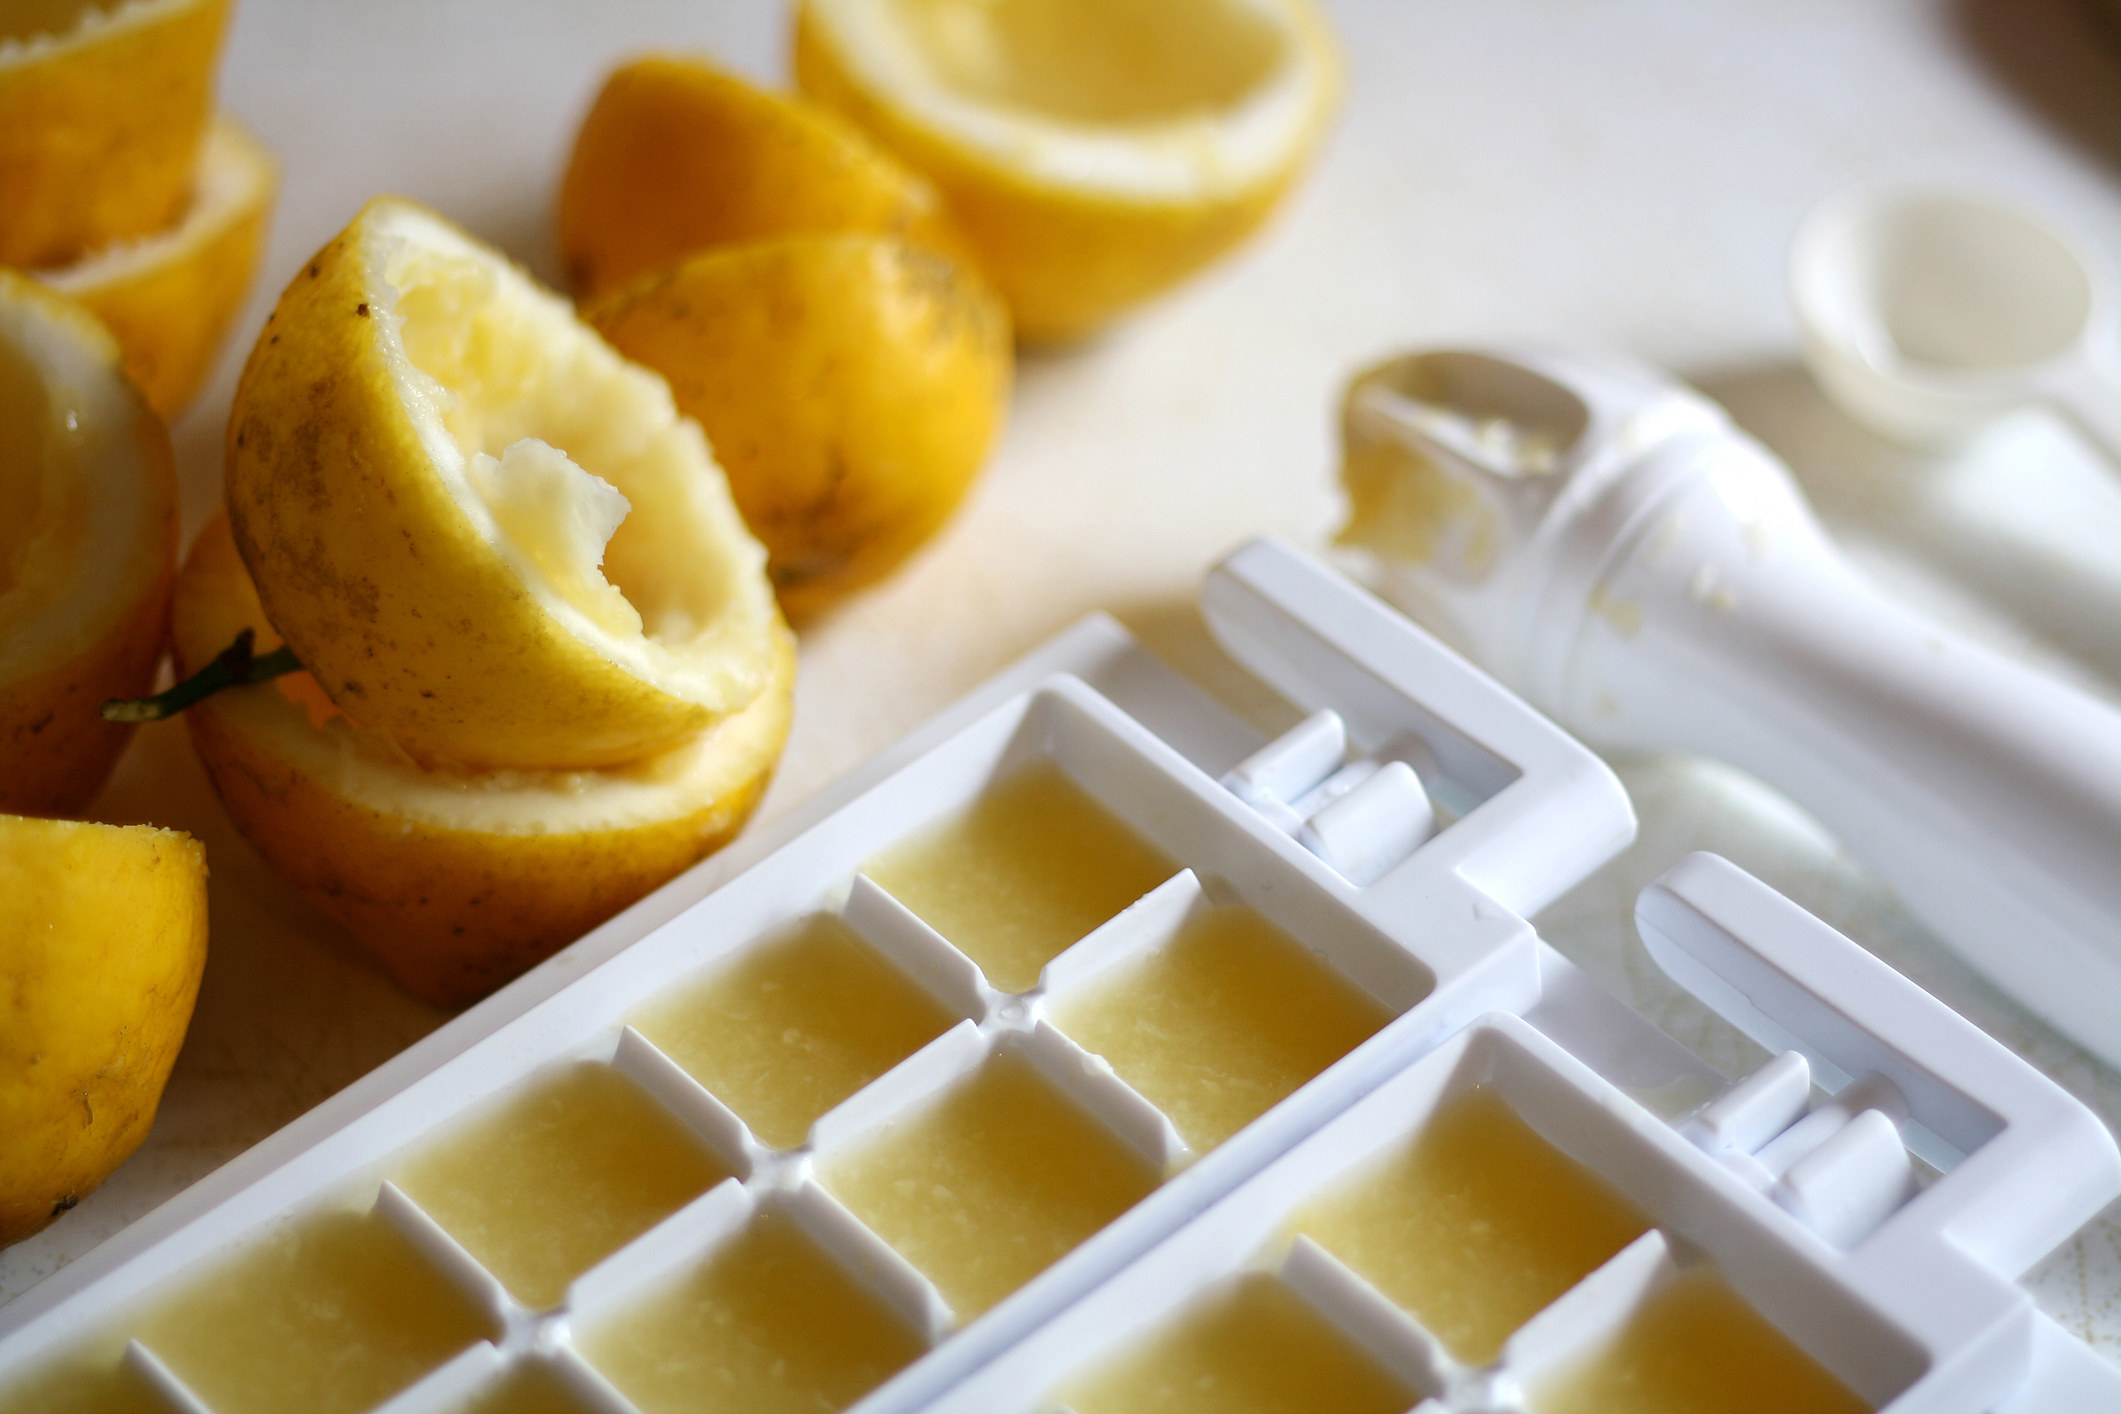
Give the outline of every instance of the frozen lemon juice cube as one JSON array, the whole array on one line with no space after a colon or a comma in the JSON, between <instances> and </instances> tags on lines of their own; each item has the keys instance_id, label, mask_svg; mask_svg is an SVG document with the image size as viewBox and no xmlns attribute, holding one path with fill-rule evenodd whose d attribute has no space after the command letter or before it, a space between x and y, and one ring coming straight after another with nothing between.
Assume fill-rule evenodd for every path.
<instances>
[{"instance_id":1,"label":"frozen lemon juice cube","mask_svg":"<svg viewBox=\"0 0 2121 1414\"><path fill-rule=\"evenodd\" d=\"M541 1309L557 1305L572 1279L727 1176L727 1170L665 1110L610 1066L583 1062L425 1151L393 1176L400 1187L526 1305Z\"/></svg>"},{"instance_id":2,"label":"frozen lemon juice cube","mask_svg":"<svg viewBox=\"0 0 2121 1414\"><path fill-rule=\"evenodd\" d=\"M820 1173L825 1186L868 1226L934 1281L961 1323L985 1311L1133 1205L1160 1182L1156 1168L1043 1078L1025 1057L1003 1051L970 1077L845 1155L828 1158Z\"/></svg>"},{"instance_id":3,"label":"frozen lemon juice cube","mask_svg":"<svg viewBox=\"0 0 2121 1414\"><path fill-rule=\"evenodd\" d=\"M845 1408L921 1354L924 1346L913 1330L826 1256L785 1215L764 1212L688 1277L586 1331L582 1353L645 1414L811 1414Z\"/></svg>"},{"instance_id":4,"label":"frozen lemon juice cube","mask_svg":"<svg viewBox=\"0 0 2121 1414\"><path fill-rule=\"evenodd\" d=\"M123 1362L123 1339L100 1341L101 1349L77 1354L41 1368L27 1378L0 1385L0 1410L35 1411L39 1414L168 1414L168 1406L152 1389L144 1378Z\"/></svg>"},{"instance_id":5,"label":"frozen lemon juice cube","mask_svg":"<svg viewBox=\"0 0 2121 1414\"><path fill-rule=\"evenodd\" d=\"M355 1414L382 1402L490 1332L485 1317L425 1262L403 1237L376 1216L340 1211L291 1225L198 1283L180 1290L142 1321L135 1334L216 1414Z\"/></svg>"},{"instance_id":6,"label":"frozen lemon juice cube","mask_svg":"<svg viewBox=\"0 0 2121 1414\"><path fill-rule=\"evenodd\" d=\"M1834 1414L1861 1414L1870 1408L1759 1315L1709 1267L1691 1269L1651 1295L1608 1347L1538 1389L1530 1407L1538 1414Z\"/></svg>"},{"instance_id":7,"label":"frozen lemon juice cube","mask_svg":"<svg viewBox=\"0 0 2121 1414\"><path fill-rule=\"evenodd\" d=\"M1092 799L1051 763L1037 761L990 787L969 809L869 860L863 871L977 963L993 985L1012 992L1035 987L1044 964L1177 871L1170 861Z\"/></svg>"},{"instance_id":8,"label":"frozen lemon juice cube","mask_svg":"<svg viewBox=\"0 0 2121 1414\"><path fill-rule=\"evenodd\" d=\"M1381 1368L1286 1287L1270 1276L1254 1273L1182 1317L1060 1399L1079 1414L1403 1414L1420 1396Z\"/></svg>"},{"instance_id":9,"label":"frozen lemon juice cube","mask_svg":"<svg viewBox=\"0 0 2121 1414\"><path fill-rule=\"evenodd\" d=\"M818 913L754 950L698 988L667 1001L635 1021L636 1028L744 1120L762 1141L782 1150L802 1144L813 1121L946 1030L957 1018L877 953L834 915Z\"/></svg>"},{"instance_id":10,"label":"frozen lemon juice cube","mask_svg":"<svg viewBox=\"0 0 2121 1414\"><path fill-rule=\"evenodd\" d=\"M1413 1141L1364 1174L1302 1208L1290 1225L1325 1248L1416 1318L1459 1360L1481 1366L1494 1360L1510 1333L1646 1230L1647 1223L1616 1191L1541 1138L1494 1091L1478 1086L1442 1105Z\"/></svg>"},{"instance_id":11,"label":"frozen lemon juice cube","mask_svg":"<svg viewBox=\"0 0 2121 1414\"><path fill-rule=\"evenodd\" d=\"M1250 908L1237 906L1197 911L1168 943L1058 1004L1053 1019L1060 1029L1110 1062L1118 1075L1166 1114L1197 1153L1215 1146L1369 1037L1391 1018L1382 1005Z\"/></svg>"}]
</instances>

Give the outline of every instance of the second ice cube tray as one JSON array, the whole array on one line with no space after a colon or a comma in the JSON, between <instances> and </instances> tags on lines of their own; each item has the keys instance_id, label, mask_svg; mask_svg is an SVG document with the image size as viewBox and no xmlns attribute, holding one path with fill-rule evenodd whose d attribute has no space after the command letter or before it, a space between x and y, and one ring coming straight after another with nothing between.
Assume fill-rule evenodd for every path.
<instances>
[{"instance_id":1,"label":"second ice cube tray","mask_svg":"<svg viewBox=\"0 0 2121 1414\"><path fill-rule=\"evenodd\" d=\"M1481 1017L1333 1118L1144 1256L935 1403L930 1414L1403 1414L1700 1414L2098 1414L2121 1407L2121 1373L2037 1315L2015 1278L2121 1191L2121 1152L2086 1107L1874 957L1722 859L1697 854L1643 893L1637 927L1658 963L1772 1052L1773 1059L1733 1085L1706 1074L1696 1103L1660 1115L1628 1079L1671 1066L1676 1044L1549 951L1539 1005Z\"/></svg>"}]
</instances>

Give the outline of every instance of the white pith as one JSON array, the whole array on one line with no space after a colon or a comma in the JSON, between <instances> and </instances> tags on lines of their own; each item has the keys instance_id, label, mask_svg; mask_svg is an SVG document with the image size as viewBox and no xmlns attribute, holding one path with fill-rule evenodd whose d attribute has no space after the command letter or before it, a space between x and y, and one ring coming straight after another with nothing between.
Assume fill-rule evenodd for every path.
<instances>
[{"instance_id":1,"label":"white pith","mask_svg":"<svg viewBox=\"0 0 2121 1414\"><path fill-rule=\"evenodd\" d=\"M600 656L663 692L725 712L750 701L764 681L776 612L763 569L766 554L745 528L700 428L679 415L662 378L623 359L575 317L573 308L501 259L415 207L396 204L362 223L371 313L397 387L433 469L459 511L551 619Z\"/></svg>"},{"instance_id":2,"label":"white pith","mask_svg":"<svg viewBox=\"0 0 2121 1414\"><path fill-rule=\"evenodd\" d=\"M119 31L159 22L171 14L199 7L200 0L133 0L115 5L98 5L89 0L63 0L47 7L48 19L34 22L26 15L9 22L5 33L0 33L0 69L53 59L63 51L86 48Z\"/></svg>"},{"instance_id":3,"label":"white pith","mask_svg":"<svg viewBox=\"0 0 2121 1414\"><path fill-rule=\"evenodd\" d=\"M1252 189L1285 170L1321 119L1333 87L1330 55L1294 0L1219 0L1231 21L1269 27L1280 45L1277 61L1256 83L1227 105L1157 120L1117 123L1073 121L968 95L946 82L920 36L899 11L900 0L813 0L812 14L832 53L863 88L918 124L1028 180L1134 200L1185 203L1216 199Z\"/></svg>"}]
</instances>

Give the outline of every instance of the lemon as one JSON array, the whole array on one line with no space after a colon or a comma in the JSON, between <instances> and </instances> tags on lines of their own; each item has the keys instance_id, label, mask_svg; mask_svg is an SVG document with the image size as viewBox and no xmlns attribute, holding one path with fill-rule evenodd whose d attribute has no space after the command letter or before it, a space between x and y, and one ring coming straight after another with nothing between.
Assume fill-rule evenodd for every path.
<instances>
[{"instance_id":1,"label":"lemon","mask_svg":"<svg viewBox=\"0 0 2121 1414\"><path fill-rule=\"evenodd\" d=\"M1338 65L1324 19L1304 0L801 0L795 34L796 73L803 91L848 117L938 186L980 265L1005 296L1023 338L1044 343L1080 338L1209 263L1249 234L1272 210L1323 136L1338 87Z\"/></svg>"},{"instance_id":2,"label":"lemon","mask_svg":"<svg viewBox=\"0 0 2121 1414\"><path fill-rule=\"evenodd\" d=\"M122 372L120 349L97 319L29 278L0 269L0 619L0 810L38 814L76 813L102 788L132 729L102 721L98 708L104 699L148 692L164 647L168 598L176 554L178 491L166 429Z\"/></svg>"},{"instance_id":3,"label":"lemon","mask_svg":"<svg viewBox=\"0 0 2121 1414\"><path fill-rule=\"evenodd\" d=\"M184 713L194 745L235 824L275 869L323 912L338 920L408 991L440 1006L463 1006L553 952L732 838L767 785L790 724L794 670L793 636L775 625L765 685L748 706L663 754L609 770L475 773L421 770L379 732L350 722L303 673L220 693ZM203 529L178 580L172 629L181 672L196 670L249 626L263 649L277 644L222 517Z\"/></svg>"},{"instance_id":4,"label":"lemon","mask_svg":"<svg viewBox=\"0 0 2121 1414\"><path fill-rule=\"evenodd\" d=\"M213 71L228 14L228 0L33 0L0 8L0 264L27 267L60 266L113 242L150 235L175 223L190 200L194 164L211 109Z\"/></svg>"},{"instance_id":5,"label":"lemon","mask_svg":"<svg viewBox=\"0 0 2121 1414\"><path fill-rule=\"evenodd\" d=\"M711 251L590 306L585 314L620 352L666 375L680 410L700 421L725 468L739 508L769 552L769 568L785 611L798 621L891 571L948 519L974 478L1004 419L1013 365L1006 313L981 282L937 254L891 239L868 236L795 237Z\"/></svg>"},{"instance_id":6,"label":"lemon","mask_svg":"<svg viewBox=\"0 0 2121 1414\"><path fill-rule=\"evenodd\" d=\"M226 333L247 297L260 257L277 180L277 168L269 152L232 120L217 119L202 148L192 202L178 224L163 233L111 246L67 267L36 271L39 279L85 306L110 328L124 352L126 370L159 413L170 419L188 404L208 374Z\"/></svg>"},{"instance_id":7,"label":"lemon","mask_svg":"<svg viewBox=\"0 0 2121 1414\"><path fill-rule=\"evenodd\" d=\"M902 236L950 251L956 247L934 190L839 117L808 103L769 93L696 60L653 55L622 66L609 76L578 133L560 193L558 221L562 254L577 296L591 298L708 247L783 235L855 232Z\"/></svg>"},{"instance_id":8,"label":"lemon","mask_svg":"<svg viewBox=\"0 0 2121 1414\"><path fill-rule=\"evenodd\" d=\"M185 834L143 826L113 826L0 815L0 1046L0 1234L1 1247L34 1233L101 1183L146 1137L192 1013L208 947L204 848Z\"/></svg>"},{"instance_id":9,"label":"lemon","mask_svg":"<svg viewBox=\"0 0 2121 1414\"><path fill-rule=\"evenodd\" d=\"M228 427L225 482L232 525L269 617L334 702L356 720L382 728L421 765L537 769L612 766L672 748L750 704L775 679L779 618L762 564L697 424L679 416L662 379L616 355L572 310L498 255L421 207L379 197L297 274L262 331L240 379Z\"/></svg>"}]
</instances>

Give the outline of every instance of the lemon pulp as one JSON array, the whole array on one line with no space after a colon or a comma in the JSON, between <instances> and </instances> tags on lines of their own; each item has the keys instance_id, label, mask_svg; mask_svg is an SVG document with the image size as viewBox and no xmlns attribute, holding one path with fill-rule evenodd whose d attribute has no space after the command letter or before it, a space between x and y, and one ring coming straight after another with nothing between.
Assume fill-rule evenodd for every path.
<instances>
[{"instance_id":1,"label":"lemon pulp","mask_svg":"<svg viewBox=\"0 0 2121 1414\"><path fill-rule=\"evenodd\" d=\"M1240 905L1199 911L1167 945L1097 981L1083 995L1063 999L1053 1011L1054 1025L1109 1061L1122 1079L1165 1113L1197 1154L1215 1146L1376 1032L1391 1016L1378 1002L1252 909Z\"/></svg>"},{"instance_id":2,"label":"lemon pulp","mask_svg":"<svg viewBox=\"0 0 2121 1414\"><path fill-rule=\"evenodd\" d=\"M826 1187L875 1232L933 1280L961 1323L982 1313L1125 1211L1157 1185L1160 1177L1149 1162L1051 1085L1022 1056L1005 1051L940 1097L844 1156L826 1158L820 1176Z\"/></svg>"},{"instance_id":3,"label":"lemon pulp","mask_svg":"<svg viewBox=\"0 0 2121 1414\"><path fill-rule=\"evenodd\" d=\"M1197 1306L1061 1398L1079 1414L1402 1414L1419 1396L1382 1369L1278 1280L1254 1273Z\"/></svg>"},{"instance_id":4,"label":"lemon pulp","mask_svg":"<svg viewBox=\"0 0 2121 1414\"><path fill-rule=\"evenodd\" d=\"M1535 1391L1530 1406L1537 1414L1788 1414L1862 1414L1870 1408L1753 1310L1713 1269L1699 1266L1652 1294L1609 1346Z\"/></svg>"},{"instance_id":5,"label":"lemon pulp","mask_svg":"<svg viewBox=\"0 0 2121 1414\"><path fill-rule=\"evenodd\" d=\"M293 1224L224 1267L171 1295L134 1332L215 1414L359 1414L401 1390L490 1332L483 1317L418 1256L406 1240L375 1215L338 1211Z\"/></svg>"},{"instance_id":6,"label":"lemon pulp","mask_svg":"<svg viewBox=\"0 0 2121 1414\"><path fill-rule=\"evenodd\" d=\"M854 1281L782 1214L763 1212L696 1272L587 1333L581 1343L584 1355L645 1414L804 1414L845 1408L922 1353L922 1344L912 1329Z\"/></svg>"},{"instance_id":7,"label":"lemon pulp","mask_svg":"<svg viewBox=\"0 0 2121 1414\"><path fill-rule=\"evenodd\" d=\"M692 425L673 419L666 389L654 375L621 362L577 325L561 300L499 274L490 261L446 228L407 212L405 237L387 243L383 277L398 293L392 317L407 362L398 372L441 464L462 472L451 488L468 512L485 511L497 546L535 593L593 625L603 648L639 671L683 679L692 665L663 645L695 647L701 638L756 634L759 615L739 608L760 558L746 541L704 556L682 542L712 510ZM432 439L436 422L448 434L446 446Z\"/></svg>"},{"instance_id":8,"label":"lemon pulp","mask_svg":"<svg viewBox=\"0 0 2121 1414\"><path fill-rule=\"evenodd\" d=\"M437 1144L393 1176L400 1187L526 1305L542 1309L557 1305L572 1279L721 1180L728 1172L660 1106L609 1066L583 1062Z\"/></svg>"},{"instance_id":9,"label":"lemon pulp","mask_svg":"<svg viewBox=\"0 0 2121 1414\"><path fill-rule=\"evenodd\" d=\"M801 1145L815 1119L945 1031L955 1019L936 1001L876 953L834 914L816 914L765 942L696 988L678 993L634 1021L634 1026L739 1116L763 1142L784 1150Z\"/></svg>"},{"instance_id":10,"label":"lemon pulp","mask_svg":"<svg viewBox=\"0 0 2121 1414\"><path fill-rule=\"evenodd\" d=\"M1175 872L1169 860L1102 807L1050 762L1039 761L1014 772L986 791L971 807L870 860L863 871L977 963L993 985L1023 992L1036 985L1044 964Z\"/></svg>"},{"instance_id":11,"label":"lemon pulp","mask_svg":"<svg viewBox=\"0 0 2121 1414\"><path fill-rule=\"evenodd\" d=\"M1445 1103L1414 1139L1367 1172L1301 1208L1290 1227L1324 1247L1411 1314L1458 1359L1478 1366L1494 1360L1509 1334L1647 1229L1647 1223L1616 1191L1538 1136L1493 1090L1479 1086Z\"/></svg>"}]
</instances>

